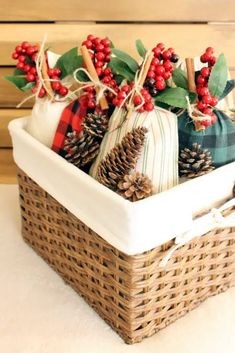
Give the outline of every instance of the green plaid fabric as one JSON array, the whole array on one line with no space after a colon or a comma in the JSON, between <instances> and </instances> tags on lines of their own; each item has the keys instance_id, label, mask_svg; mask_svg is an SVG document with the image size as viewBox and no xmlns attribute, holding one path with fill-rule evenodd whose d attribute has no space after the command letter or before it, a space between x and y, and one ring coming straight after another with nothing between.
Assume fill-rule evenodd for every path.
<instances>
[{"instance_id":1,"label":"green plaid fabric","mask_svg":"<svg viewBox=\"0 0 235 353\"><path fill-rule=\"evenodd\" d=\"M186 148L191 148L192 144L196 143L200 144L202 148L207 149L211 152L213 160L215 167L219 167L229 163L235 161L235 123L225 114L221 111L217 111L216 114L218 119L217 123L207 128L203 131L199 132L195 131L192 121L186 112L182 114L179 118L178 124L179 134L179 146L180 150Z\"/></svg>"}]
</instances>

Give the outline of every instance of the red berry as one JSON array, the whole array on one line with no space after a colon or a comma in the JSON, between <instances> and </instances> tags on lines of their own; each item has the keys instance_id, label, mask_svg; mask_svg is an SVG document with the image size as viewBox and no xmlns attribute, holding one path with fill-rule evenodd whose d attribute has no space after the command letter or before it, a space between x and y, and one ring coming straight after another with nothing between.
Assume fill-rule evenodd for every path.
<instances>
[{"instance_id":1,"label":"red berry","mask_svg":"<svg viewBox=\"0 0 235 353\"><path fill-rule=\"evenodd\" d=\"M145 110L150 112L151 111L154 109L154 104L151 102L147 102L149 103L144 104L144 108Z\"/></svg>"},{"instance_id":2,"label":"red berry","mask_svg":"<svg viewBox=\"0 0 235 353\"><path fill-rule=\"evenodd\" d=\"M152 96L149 94L144 96L145 103L152 102Z\"/></svg>"},{"instance_id":3,"label":"red berry","mask_svg":"<svg viewBox=\"0 0 235 353\"><path fill-rule=\"evenodd\" d=\"M104 75L108 75L112 73L111 69L109 68L105 68L104 71Z\"/></svg>"},{"instance_id":4,"label":"red berry","mask_svg":"<svg viewBox=\"0 0 235 353\"><path fill-rule=\"evenodd\" d=\"M160 65L156 66L155 72L156 74L162 76L160 75L164 75L162 74L166 71L165 70L164 66Z\"/></svg>"},{"instance_id":5,"label":"red berry","mask_svg":"<svg viewBox=\"0 0 235 353\"><path fill-rule=\"evenodd\" d=\"M204 52L204 57L207 63L208 62L209 62L212 56L212 54L208 52L206 52L205 54Z\"/></svg>"},{"instance_id":6,"label":"red berry","mask_svg":"<svg viewBox=\"0 0 235 353\"><path fill-rule=\"evenodd\" d=\"M139 113L143 113L145 110L144 106L142 106L137 110Z\"/></svg>"},{"instance_id":7,"label":"red berry","mask_svg":"<svg viewBox=\"0 0 235 353\"><path fill-rule=\"evenodd\" d=\"M203 76L199 75L197 78L197 82L198 84L202 84L203 85L206 81L206 80Z\"/></svg>"},{"instance_id":8,"label":"red berry","mask_svg":"<svg viewBox=\"0 0 235 353\"><path fill-rule=\"evenodd\" d=\"M108 84L111 80L110 76L105 76L102 80L102 81L104 84Z\"/></svg>"},{"instance_id":9,"label":"red berry","mask_svg":"<svg viewBox=\"0 0 235 353\"><path fill-rule=\"evenodd\" d=\"M139 95L135 95L133 101L135 106L137 106L141 104L142 102L142 100L140 96Z\"/></svg>"},{"instance_id":10,"label":"red berry","mask_svg":"<svg viewBox=\"0 0 235 353\"><path fill-rule=\"evenodd\" d=\"M165 81L163 76L159 75L157 76L156 76L155 80L156 78L156 82L159 81ZM167 73L165 72L163 75L164 75Z\"/></svg>"},{"instance_id":11,"label":"red berry","mask_svg":"<svg viewBox=\"0 0 235 353\"><path fill-rule=\"evenodd\" d=\"M51 84L53 90L56 91L60 90L61 86L61 83L58 81L53 81Z\"/></svg>"},{"instance_id":12,"label":"red berry","mask_svg":"<svg viewBox=\"0 0 235 353\"><path fill-rule=\"evenodd\" d=\"M92 86L90 86L85 89L84 90L88 92L94 92L95 90L96 89Z\"/></svg>"},{"instance_id":13,"label":"red berry","mask_svg":"<svg viewBox=\"0 0 235 353\"><path fill-rule=\"evenodd\" d=\"M158 43L157 45L157 49L158 47L162 52L164 50L165 46L163 43Z\"/></svg>"},{"instance_id":14,"label":"red berry","mask_svg":"<svg viewBox=\"0 0 235 353\"><path fill-rule=\"evenodd\" d=\"M166 88L166 84L165 81L158 81L157 80L156 85L157 90L161 91L165 89Z\"/></svg>"},{"instance_id":15,"label":"red berry","mask_svg":"<svg viewBox=\"0 0 235 353\"><path fill-rule=\"evenodd\" d=\"M26 58L26 56L24 55L20 55L18 59L19 59L20 62L25 62Z\"/></svg>"},{"instance_id":16,"label":"red berry","mask_svg":"<svg viewBox=\"0 0 235 353\"><path fill-rule=\"evenodd\" d=\"M202 63L206 63L207 61L207 59L204 53L202 56L201 54L200 60Z\"/></svg>"},{"instance_id":17,"label":"red berry","mask_svg":"<svg viewBox=\"0 0 235 353\"><path fill-rule=\"evenodd\" d=\"M12 58L15 60L19 58L19 54L17 52L13 52L12 54Z\"/></svg>"},{"instance_id":18,"label":"red berry","mask_svg":"<svg viewBox=\"0 0 235 353\"><path fill-rule=\"evenodd\" d=\"M213 110L209 107L208 107L204 109L203 112L205 115L212 115L213 114Z\"/></svg>"},{"instance_id":19,"label":"red berry","mask_svg":"<svg viewBox=\"0 0 235 353\"><path fill-rule=\"evenodd\" d=\"M171 76L170 72L166 71L168 72L164 72L162 78L166 80L168 80ZM157 76L160 77L162 76Z\"/></svg>"},{"instance_id":20,"label":"red berry","mask_svg":"<svg viewBox=\"0 0 235 353\"><path fill-rule=\"evenodd\" d=\"M165 60L169 60L171 58L172 54L169 50L165 50L162 54L162 56Z\"/></svg>"},{"instance_id":21,"label":"red berry","mask_svg":"<svg viewBox=\"0 0 235 353\"><path fill-rule=\"evenodd\" d=\"M95 56L93 52L89 52L89 54L92 60L93 60Z\"/></svg>"},{"instance_id":22,"label":"red berry","mask_svg":"<svg viewBox=\"0 0 235 353\"><path fill-rule=\"evenodd\" d=\"M46 90L42 87L39 92L38 95L41 99L42 98L46 95Z\"/></svg>"},{"instance_id":23,"label":"red berry","mask_svg":"<svg viewBox=\"0 0 235 353\"><path fill-rule=\"evenodd\" d=\"M94 99L95 95L95 94L91 92L87 94L87 98L90 99Z\"/></svg>"},{"instance_id":24,"label":"red berry","mask_svg":"<svg viewBox=\"0 0 235 353\"><path fill-rule=\"evenodd\" d=\"M111 54L111 48L107 47L105 47L103 51L106 55Z\"/></svg>"},{"instance_id":25,"label":"red berry","mask_svg":"<svg viewBox=\"0 0 235 353\"><path fill-rule=\"evenodd\" d=\"M94 101L92 100L88 100L87 106L89 107L87 108L93 109L97 106L96 105Z\"/></svg>"},{"instance_id":26,"label":"red berry","mask_svg":"<svg viewBox=\"0 0 235 353\"><path fill-rule=\"evenodd\" d=\"M209 120L205 120L201 121L201 124L206 127L210 126L212 124L211 121L212 120L207 119Z\"/></svg>"},{"instance_id":27,"label":"red berry","mask_svg":"<svg viewBox=\"0 0 235 353\"><path fill-rule=\"evenodd\" d=\"M218 98L215 96L211 96L212 99L210 105L212 106L216 106L218 103Z\"/></svg>"},{"instance_id":28,"label":"red berry","mask_svg":"<svg viewBox=\"0 0 235 353\"><path fill-rule=\"evenodd\" d=\"M15 49L16 53L21 54L22 52L22 47L19 45L15 47Z\"/></svg>"},{"instance_id":29,"label":"red berry","mask_svg":"<svg viewBox=\"0 0 235 353\"><path fill-rule=\"evenodd\" d=\"M35 73L33 72L31 72L31 66L29 64L25 64L23 68L23 69L25 72L29 72L29 70L31 74L35 75L36 71L36 70L35 68Z\"/></svg>"},{"instance_id":30,"label":"red berry","mask_svg":"<svg viewBox=\"0 0 235 353\"><path fill-rule=\"evenodd\" d=\"M68 88L64 86L61 86L60 90L59 91L60 96L66 96L68 93Z\"/></svg>"},{"instance_id":31,"label":"red berry","mask_svg":"<svg viewBox=\"0 0 235 353\"><path fill-rule=\"evenodd\" d=\"M172 63L168 60L164 62L163 65L166 71L172 72L173 71L173 67Z\"/></svg>"},{"instance_id":32,"label":"red berry","mask_svg":"<svg viewBox=\"0 0 235 353\"><path fill-rule=\"evenodd\" d=\"M54 74L54 70L55 69L52 68L48 69L48 73L49 77L52 77Z\"/></svg>"},{"instance_id":33,"label":"red berry","mask_svg":"<svg viewBox=\"0 0 235 353\"><path fill-rule=\"evenodd\" d=\"M30 45L29 42L25 41L21 43L21 45L23 49L27 49Z\"/></svg>"},{"instance_id":34,"label":"red berry","mask_svg":"<svg viewBox=\"0 0 235 353\"><path fill-rule=\"evenodd\" d=\"M110 62L111 57L109 56L111 55L106 55L105 60L105 62Z\"/></svg>"},{"instance_id":35,"label":"red berry","mask_svg":"<svg viewBox=\"0 0 235 353\"><path fill-rule=\"evenodd\" d=\"M161 50L161 49L156 47L156 49L155 47L152 51L154 52L154 57L157 58L160 56Z\"/></svg>"},{"instance_id":36,"label":"red berry","mask_svg":"<svg viewBox=\"0 0 235 353\"><path fill-rule=\"evenodd\" d=\"M168 51L170 51L172 55L173 53L174 55L174 49L170 47L169 49L168 47Z\"/></svg>"},{"instance_id":37,"label":"red berry","mask_svg":"<svg viewBox=\"0 0 235 353\"><path fill-rule=\"evenodd\" d=\"M212 47L208 47L207 49L206 47L206 53L210 53L213 54L214 53L214 49Z\"/></svg>"},{"instance_id":38,"label":"red berry","mask_svg":"<svg viewBox=\"0 0 235 353\"><path fill-rule=\"evenodd\" d=\"M118 106L118 103L119 101L117 97L115 97L112 102L114 104L112 105Z\"/></svg>"},{"instance_id":39,"label":"red berry","mask_svg":"<svg viewBox=\"0 0 235 353\"><path fill-rule=\"evenodd\" d=\"M34 93L36 93L38 89L38 88L39 87L36 86L32 87L31 91Z\"/></svg>"},{"instance_id":40,"label":"red berry","mask_svg":"<svg viewBox=\"0 0 235 353\"><path fill-rule=\"evenodd\" d=\"M54 74L59 77L61 74L61 70L58 68L54 68Z\"/></svg>"},{"instance_id":41,"label":"red berry","mask_svg":"<svg viewBox=\"0 0 235 353\"><path fill-rule=\"evenodd\" d=\"M102 52L98 52L96 55L96 59L99 61L104 61L105 57L105 54Z\"/></svg>"},{"instance_id":42,"label":"red berry","mask_svg":"<svg viewBox=\"0 0 235 353\"><path fill-rule=\"evenodd\" d=\"M214 56L212 56L209 62L209 65L212 66L216 63L216 57Z\"/></svg>"},{"instance_id":43,"label":"red berry","mask_svg":"<svg viewBox=\"0 0 235 353\"><path fill-rule=\"evenodd\" d=\"M209 93L209 89L206 87L202 87L201 89L200 87L199 94L201 96L206 96L211 95Z\"/></svg>"},{"instance_id":44,"label":"red berry","mask_svg":"<svg viewBox=\"0 0 235 353\"><path fill-rule=\"evenodd\" d=\"M36 61L37 55L35 52L31 57L32 62L33 61Z\"/></svg>"},{"instance_id":45,"label":"red berry","mask_svg":"<svg viewBox=\"0 0 235 353\"><path fill-rule=\"evenodd\" d=\"M90 34L90 35L87 36L87 40L93 41L96 37L95 36Z\"/></svg>"},{"instance_id":46,"label":"red berry","mask_svg":"<svg viewBox=\"0 0 235 353\"><path fill-rule=\"evenodd\" d=\"M24 63L23 62L19 62L17 63L17 67L19 70L23 70L24 68Z\"/></svg>"},{"instance_id":47,"label":"red berry","mask_svg":"<svg viewBox=\"0 0 235 353\"><path fill-rule=\"evenodd\" d=\"M201 101L200 100L197 104L197 108L201 111L203 111L206 107L207 109L207 104L206 104Z\"/></svg>"},{"instance_id":48,"label":"red berry","mask_svg":"<svg viewBox=\"0 0 235 353\"><path fill-rule=\"evenodd\" d=\"M209 95L205 95L202 97L202 101L206 104L210 105L212 100L211 96Z\"/></svg>"},{"instance_id":49,"label":"red berry","mask_svg":"<svg viewBox=\"0 0 235 353\"><path fill-rule=\"evenodd\" d=\"M26 75L26 78L29 83L30 82L34 82L35 80L35 76L33 74L29 73Z\"/></svg>"},{"instance_id":50,"label":"red berry","mask_svg":"<svg viewBox=\"0 0 235 353\"><path fill-rule=\"evenodd\" d=\"M147 76L149 78L155 78L155 72L153 71L148 71Z\"/></svg>"},{"instance_id":51,"label":"red berry","mask_svg":"<svg viewBox=\"0 0 235 353\"><path fill-rule=\"evenodd\" d=\"M96 46L100 44L101 43L101 39L97 37L96 36L93 40L94 45Z\"/></svg>"},{"instance_id":52,"label":"red berry","mask_svg":"<svg viewBox=\"0 0 235 353\"><path fill-rule=\"evenodd\" d=\"M160 64L160 63L159 59L154 57L152 60L151 65L156 66Z\"/></svg>"},{"instance_id":53,"label":"red berry","mask_svg":"<svg viewBox=\"0 0 235 353\"><path fill-rule=\"evenodd\" d=\"M102 72L102 69L99 67L97 67L96 70L98 76L101 76Z\"/></svg>"},{"instance_id":54,"label":"red berry","mask_svg":"<svg viewBox=\"0 0 235 353\"><path fill-rule=\"evenodd\" d=\"M26 51L26 53L30 56L34 54L35 52L34 47L33 46L29 46Z\"/></svg>"},{"instance_id":55,"label":"red berry","mask_svg":"<svg viewBox=\"0 0 235 353\"><path fill-rule=\"evenodd\" d=\"M142 90L141 88L141 93L143 96L144 98L146 95L150 95L149 94L148 90L147 90L143 88Z\"/></svg>"},{"instance_id":56,"label":"red berry","mask_svg":"<svg viewBox=\"0 0 235 353\"><path fill-rule=\"evenodd\" d=\"M130 91L130 87L127 85L125 85L121 87L121 90L126 93L129 93Z\"/></svg>"},{"instance_id":57,"label":"red berry","mask_svg":"<svg viewBox=\"0 0 235 353\"><path fill-rule=\"evenodd\" d=\"M114 93L110 92L109 91L107 98L108 96L108 98L111 102L113 100L115 96Z\"/></svg>"},{"instance_id":58,"label":"red berry","mask_svg":"<svg viewBox=\"0 0 235 353\"><path fill-rule=\"evenodd\" d=\"M126 93L122 91L120 91L117 96L119 100L120 99L121 100L125 98L126 97Z\"/></svg>"},{"instance_id":59,"label":"red berry","mask_svg":"<svg viewBox=\"0 0 235 353\"><path fill-rule=\"evenodd\" d=\"M87 40L82 43L82 44L86 46L87 49L91 49L93 45L92 41L91 40Z\"/></svg>"},{"instance_id":60,"label":"red berry","mask_svg":"<svg viewBox=\"0 0 235 353\"><path fill-rule=\"evenodd\" d=\"M207 78L210 76L210 69L207 67L203 67L200 72L202 77Z\"/></svg>"},{"instance_id":61,"label":"red berry","mask_svg":"<svg viewBox=\"0 0 235 353\"><path fill-rule=\"evenodd\" d=\"M103 46L105 47L109 47L110 45L110 40L106 38L101 40L101 44L105 45Z\"/></svg>"},{"instance_id":62,"label":"red berry","mask_svg":"<svg viewBox=\"0 0 235 353\"><path fill-rule=\"evenodd\" d=\"M96 45L95 50L98 52L102 52L104 49L104 45L100 43L101 44Z\"/></svg>"},{"instance_id":63,"label":"red berry","mask_svg":"<svg viewBox=\"0 0 235 353\"><path fill-rule=\"evenodd\" d=\"M95 63L95 67L98 68L102 68L104 66L104 62L98 61Z\"/></svg>"},{"instance_id":64,"label":"red berry","mask_svg":"<svg viewBox=\"0 0 235 353\"><path fill-rule=\"evenodd\" d=\"M111 87L115 87L117 84L115 80L110 80L109 84Z\"/></svg>"}]
</instances>

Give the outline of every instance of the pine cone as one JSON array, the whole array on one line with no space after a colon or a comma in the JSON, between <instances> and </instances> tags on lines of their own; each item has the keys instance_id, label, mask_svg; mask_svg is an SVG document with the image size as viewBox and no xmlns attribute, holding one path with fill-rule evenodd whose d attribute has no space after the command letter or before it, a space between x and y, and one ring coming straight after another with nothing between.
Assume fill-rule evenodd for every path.
<instances>
[{"instance_id":1,"label":"pine cone","mask_svg":"<svg viewBox=\"0 0 235 353\"><path fill-rule=\"evenodd\" d=\"M129 174L129 172L135 168L138 158L143 148L145 139L145 135L148 130L144 127L139 127L127 133L123 138L120 144L114 147L107 155L104 160L100 162L97 172L97 180L104 185L113 190L116 191L118 182L123 179L124 175Z\"/></svg>"},{"instance_id":2,"label":"pine cone","mask_svg":"<svg viewBox=\"0 0 235 353\"><path fill-rule=\"evenodd\" d=\"M78 167L82 167L91 162L95 159L99 152L100 142L97 141L96 138L86 132L82 132L78 134L74 131L69 133L68 132L64 145L64 150L68 152L65 156L66 160L71 163Z\"/></svg>"},{"instance_id":3,"label":"pine cone","mask_svg":"<svg viewBox=\"0 0 235 353\"><path fill-rule=\"evenodd\" d=\"M204 175L205 174L215 169L213 165L212 157L210 151L206 150L208 149L203 150L199 144L195 143L192 146L191 150L187 148L183 150L181 150L179 158L179 170L180 176L184 176L188 178L193 178Z\"/></svg>"},{"instance_id":4,"label":"pine cone","mask_svg":"<svg viewBox=\"0 0 235 353\"><path fill-rule=\"evenodd\" d=\"M98 112L94 112L96 113L91 113L86 116L82 124L84 131L93 136L97 136L98 138L102 139L104 135L108 128L109 117L105 114L100 113Z\"/></svg>"},{"instance_id":5,"label":"pine cone","mask_svg":"<svg viewBox=\"0 0 235 353\"><path fill-rule=\"evenodd\" d=\"M129 200L133 202L138 200L143 199L152 195L152 188L153 188L151 180L145 175L138 172L135 173L130 175L125 175L123 179L124 180L119 181L118 185L118 189L117 191L120 195Z\"/></svg>"}]
</instances>

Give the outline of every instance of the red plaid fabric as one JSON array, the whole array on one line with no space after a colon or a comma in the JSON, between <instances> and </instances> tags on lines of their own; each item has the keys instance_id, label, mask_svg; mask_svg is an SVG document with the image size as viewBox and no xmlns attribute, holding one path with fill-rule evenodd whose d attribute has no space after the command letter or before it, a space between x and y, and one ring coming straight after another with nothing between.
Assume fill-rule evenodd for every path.
<instances>
[{"instance_id":1,"label":"red plaid fabric","mask_svg":"<svg viewBox=\"0 0 235 353\"><path fill-rule=\"evenodd\" d=\"M64 157L66 153L63 148L64 144L65 138L68 132L77 131L75 132L80 133L82 129L81 125L85 116L87 112L87 108L85 96L77 100L74 101L67 106L65 108L62 113L57 129L55 135L52 146L52 150Z\"/></svg>"}]
</instances>

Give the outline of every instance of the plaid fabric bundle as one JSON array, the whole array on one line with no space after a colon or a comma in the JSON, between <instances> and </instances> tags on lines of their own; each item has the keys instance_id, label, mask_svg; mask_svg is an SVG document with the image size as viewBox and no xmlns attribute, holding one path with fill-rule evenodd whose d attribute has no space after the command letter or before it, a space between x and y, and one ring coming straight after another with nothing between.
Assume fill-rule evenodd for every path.
<instances>
[{"instance_id":1,"label":"plaid fabric bundle","mask_svg":"<svg viewBox=\"0 0 235 353\"><path fill-rule=\"evenodd\" d=\"M86 98L82 96L78 101L78 99L72 102L67 106L65 108L62 113L55 135L52 146L52 150L58 154L64 157L67 153L63 148L65 139L68 132L76 131L79 135L82 129L81 123L82 125L83 120L86 115L87 111Z\"/></svg>"},{"instance_id":2,"label":"plaid fabric bundle","mask_svg":"<svg viewBox=\"0 0 235 353\"><path fill-rule=\"evenodd\" d=\"M191 119L187 113L183 113L179 118L178 124L179 134L179 146L180 150L187 148L191 148L192 144L196 143L200 144L203 149L207 149L211 152L214 166L219 167L229 163L235 161L235 123L225 114L221 111L216 111L217 119L218 119L217 123L206 128L205 131L195 131L194 125Z\"/></svg>"}]
</instances>

